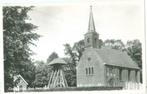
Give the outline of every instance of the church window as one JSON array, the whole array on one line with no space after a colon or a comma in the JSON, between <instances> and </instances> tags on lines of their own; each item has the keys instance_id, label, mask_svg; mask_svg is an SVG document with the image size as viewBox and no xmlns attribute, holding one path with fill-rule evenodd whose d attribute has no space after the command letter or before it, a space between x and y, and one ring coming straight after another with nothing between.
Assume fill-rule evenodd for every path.
<instances>
[{"instance_id":1,"label":"church window","mask_svg":"<svg viewBox=\"0 0 147 94\"><path fill-rule=\"evenodd\" d=\"M113 76L113 70L112 72L113 68L111 67L109 67L109 72L110 76Z\"/></svg>"},{"instance_id":2,"label":"church window","mask_svg":"<svg viewBox=\"0 0 147 94\"><path fill-rule=\"evenodd\" d=\"M135 71L135 81L138 82L137 77L137 71Z\"/></svg>"},{"instance_id":3,"label":"church window","mask_svg":"<svg viewBox=\"0 0 147 94\"><path fill-rule=\"evenodd\" d=\"M122 78L122 69L120 69L119 72L119 79L121 82Z\"/></svg>"},{"instance_id":4,"label":"church window","mask_svg":"<svg viewBox=\"0 0 147 94\"><path fill-rule=\"evenodd\" d=\"M128 70L128 81L130 81L130 70Z\"/></svg>"},{"instance_id":5,"label":"church window","mask_svg":"<svg viewBox=\"0 0 147 94\"><path fill-rule=\"evenodd\" d=\"M86 76L88 73L88 69L86 67Z\"/></svg>"},{"instance_id":6,"label":"church window","mask_svg":"<svg viewBox=\"0 0 147 94\"><path fill-rule=\"evenodd\" d=\"M91 70L89 66L89 74L91 74Z\"/></svg>"},{"instance_id":7,"label":"church window","mask_svg":"<svg viewBox=\"0 0 147 94\"><path fill-rule=\"evenodd\" d=\"M86 75L93 75L94 73L94 68L93 67L90 67L85 69L86 71Z\"/></svg>"},{"instance_id":8,"label":"church window","mask_svg":"<svg viewBox=\"0 0 147 94\"><path fill-rule=\"evenodd\" d=\"M88 38L87 40L88 44L90 42L90 38Z\"/></svg>"},{"instance_id":9,"label":"church window","mask_svg":"<svg viewBox=\"0 0 147 94\"><path fill-rule=\"evenodd\" d=\"M92 68L92 74L94 74L94 70L92 66L91 70Z\"/></svg>"},{"instance_id":10,"label":"church window","mask_svg":"<svg viewBox=\"0 0 147 94\"><path fill-rule=\"evenodd\" d=\"M95 44L97 42L97 38L95 38Z\"/></svg>"},{"instance_id":11,"label":"church window","mask_svg":"<svg viewBox=\"0 0 147 94\"><path fill-rule=\"evenodd\" d=\"M106 67L106 76L109 76L109 69L110 68Z\"/></svg>"}]
</instances>

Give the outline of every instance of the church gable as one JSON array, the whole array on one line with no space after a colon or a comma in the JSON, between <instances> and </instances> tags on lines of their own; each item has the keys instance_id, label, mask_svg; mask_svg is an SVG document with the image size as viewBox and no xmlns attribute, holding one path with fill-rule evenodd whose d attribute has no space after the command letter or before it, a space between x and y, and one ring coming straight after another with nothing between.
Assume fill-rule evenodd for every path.
<instances>
[{"instance_id":1,"label":"church gable","mask_svg":"<svg viewBox=\"0 0 147 94\"><path fill-rule=\"evenodd\" d=\"M93 63L93 65L97 65L101 66L98 64L104 64L102 63L103 61L102 60L95 50L96 49L90 48L86 49L85 50L83 53L82 58L81 56L80 60L78 64L78 68L80 66L84 66L82 65L86 66L84 65L91 66Z\"/></svg>"},{"instance_id":2,"label":"church gable","mask_svg":"<svg viewBox=\"0 0 147 94\"><path fill-rule=\"evenodd\" d=\"M104 84L104 66L102 62L103 62L96 52L95 51L95 50L88 48L90 49L86 49L83 54L78 64L77 69L77 83L79 83L78 86L81 84L81 86L99 86ZM98 78L100 79L95 79Z\"/></svg>"}]
</instances>

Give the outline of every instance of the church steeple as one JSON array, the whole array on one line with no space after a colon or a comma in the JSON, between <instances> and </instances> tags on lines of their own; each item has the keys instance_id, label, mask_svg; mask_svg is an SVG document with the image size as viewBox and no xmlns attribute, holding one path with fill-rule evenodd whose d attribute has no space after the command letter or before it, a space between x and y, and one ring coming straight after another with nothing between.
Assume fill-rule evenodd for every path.
<instances>
[{"instance_id":1,"label":"church steeple","mask_svg":"<svg viewBox=\"0 0 147 94\"><path fill-rule=\"evenodd\" d=\"M90 11L89 20L88 27L88 31L85 35L85 39L84 40L85 44L85 48L99 48L99 42L98 44L99 40L99 36L97 32L96 31L94 21L92 10L92 6L90 6Z\"/></svg>"},{"instance_id":2,"label":"church steeple","mask_svg":"<svg viewBox=\"0 0 147 94\"><path fill-rule=\"evenodd\" d=\"M88 32L95 32L96 31L95 28L94 20L92 10L92 6L90 6L90 12L89 19Z\"/></svg>"}]
</instances>

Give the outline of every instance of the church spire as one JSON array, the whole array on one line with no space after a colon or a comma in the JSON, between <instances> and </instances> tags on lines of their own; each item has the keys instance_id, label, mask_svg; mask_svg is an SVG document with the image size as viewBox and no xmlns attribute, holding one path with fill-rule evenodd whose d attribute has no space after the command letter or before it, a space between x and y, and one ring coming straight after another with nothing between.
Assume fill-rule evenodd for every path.
<instances>
[{"instance_id":1,"label":"church spire","mask_svg":"<svg viewBox=\"0 0 147 94\"><path fill-rule=\"evenodd\" d=\"M89 20L88 31L85 35L84 44L85 42L85 48L99 48L100 47L99 44L99 34L96 32L95 27L93 15L92 10L92 6L90 6L90 13L89 17L90 15Z\"/></svg>"},{"instance_id":2,"label":"church spire","mask_svg":"<svg viewBox=\"0 0 147 94\"><path fill-rule=\"evenodd\" d=\"M92 10L92 6L90 6L90 12L89 19L88 32L95 32L96 31L95 28L94 20Z\"/></svg>"}]
</instances>

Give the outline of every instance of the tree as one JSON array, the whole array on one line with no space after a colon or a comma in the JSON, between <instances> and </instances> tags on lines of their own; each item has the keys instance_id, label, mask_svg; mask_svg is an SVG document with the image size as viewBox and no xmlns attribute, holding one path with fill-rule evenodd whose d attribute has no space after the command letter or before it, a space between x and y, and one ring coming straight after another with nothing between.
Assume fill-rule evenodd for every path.
<instances>
[{"instance_id":1,"label":"tree","mask_svg":"<svg viewBox=\"0 0 147 94\"><path fill-rule=\"evenodd\" d=\"M76 57L74 57L78 59L76 60L79 61L81 57L84 50L85 45L84 40L81 40L75 43L74 44L73 48L72 49L75 54Z\"/></svg>"},{"instance_id":2,"label":"tree","mask_svg":"<svg viewBox=\"0 0 147 94\"><path fill-rule=\"evenodd\" d=\"M66 61L64 62L67 62L67 64L63 66L65 75L65 77L67 81L68 86L73 87L77 86L76 85L76 67L71 61L69 58L62 58Z\"/></svg>"},{"instance_id":3,"label":"tree","mask_svg":"<svg viewBox=\"0 0 147 94\"><path fill-rule=\"evenodd\" d=\"M99 39L98 44L99 44L99 48L101 48L104 44L102 39Z\"/></svg>"},{"instance_id":4,"label":"tree","mask_svg":"<svg viewBox=\"0 0 147 94\"><path fill-rule=\"evenodd\" d=\"M142 67L142 46L140 41L138 40L134 40L132 41L128 41L126 45L127 52L130 57L135 61L135 64L136 62L141 69Z\"/></svg>"},{"instance_id":5,"label":"tree","mask_svg":"<svg viewBox=\"0 0 147 94\"><path fill-rule=\"evenodd\" d=\"M65 44L64 47L65 47L64 51L65 55L68 55L70 59L71 62L76 66L77 59L76 55L77 56L75 52L74 52L72 48L69 44Z\"/></svg>"},{"instance_id":6,"label":"tree","mask_svg":"<svg viewBox=\"0 0 147 94\"><path fill-rule=\"evenodd\" d=\"M54 52L48 57L47 62L48 63L49 63L56 58L58 58L58 54L55 52Z\"/></svg>"},{"instance_id":7,"label":"tree","mask_svg":"<svg viewBox=\"0 0 147 94\"><path fill-rule=\"evenodd\" d=\"M70 69L65 71L65 76L67 80L68 85L71 86L76 86L76 66L81 57L84 50L85 44L84 45L84 40L79 40L81 41L76 42L72 48L69 44L66 44L64 45L65 49L64 48L65 55L68 55L69 57L70 58L66 58L65 61L68 62L66 67L67 67Z\"/></svg>"},{"instance_id":8,"label":"tree","mask_svg":"<svg viewBox=\"0 0 147 94\"><path fill-rule=\"evenodd\" d=\"M43 87L47 85L48 85L49 77L50 69L47 64L46 64L42 61L36 61L35 64L36 62L35 76L35 80L33 82L33 87Z\"/></svg>"},{"instance_id":9,"label":"tree","mask_svg":"<svg viewBox=\"0 0 147 94\"><path fill-rule=\"evenodd\" d=\"M31 61L30 55L34 54L33 53L29 47L29 45L36 45L31 41L36 40L40 37L37 33L33 33L32 30L34 30L38 27L30 23L27 23L26 20L29 20L29 16L26 14L33 8L31 7L22 7L16 6L18 7L3 7L3 31L4 49L4 81L5 91L8 91L9 88L13 88L13 75L17 74L21 74L21 75L29 81L29 85L30 83L31 82L27 78L26 75L28 76L29 74L31 77L31 72L33 72L32 68L30 68L34 66L33 65Z\"/></svg>"},{"instance_id":10,"label":"tree","mask_svg":"<svg viewBox=\"0 0 147 94\"><path fill-rule=\"evenodd\" d=\"M123 42L121 40L109 39L107 40L105 40L103 44L103 46L112 48L113 49L120 50L124 51L125 50L125 46Z\"/></svg>"}]
</instances>

